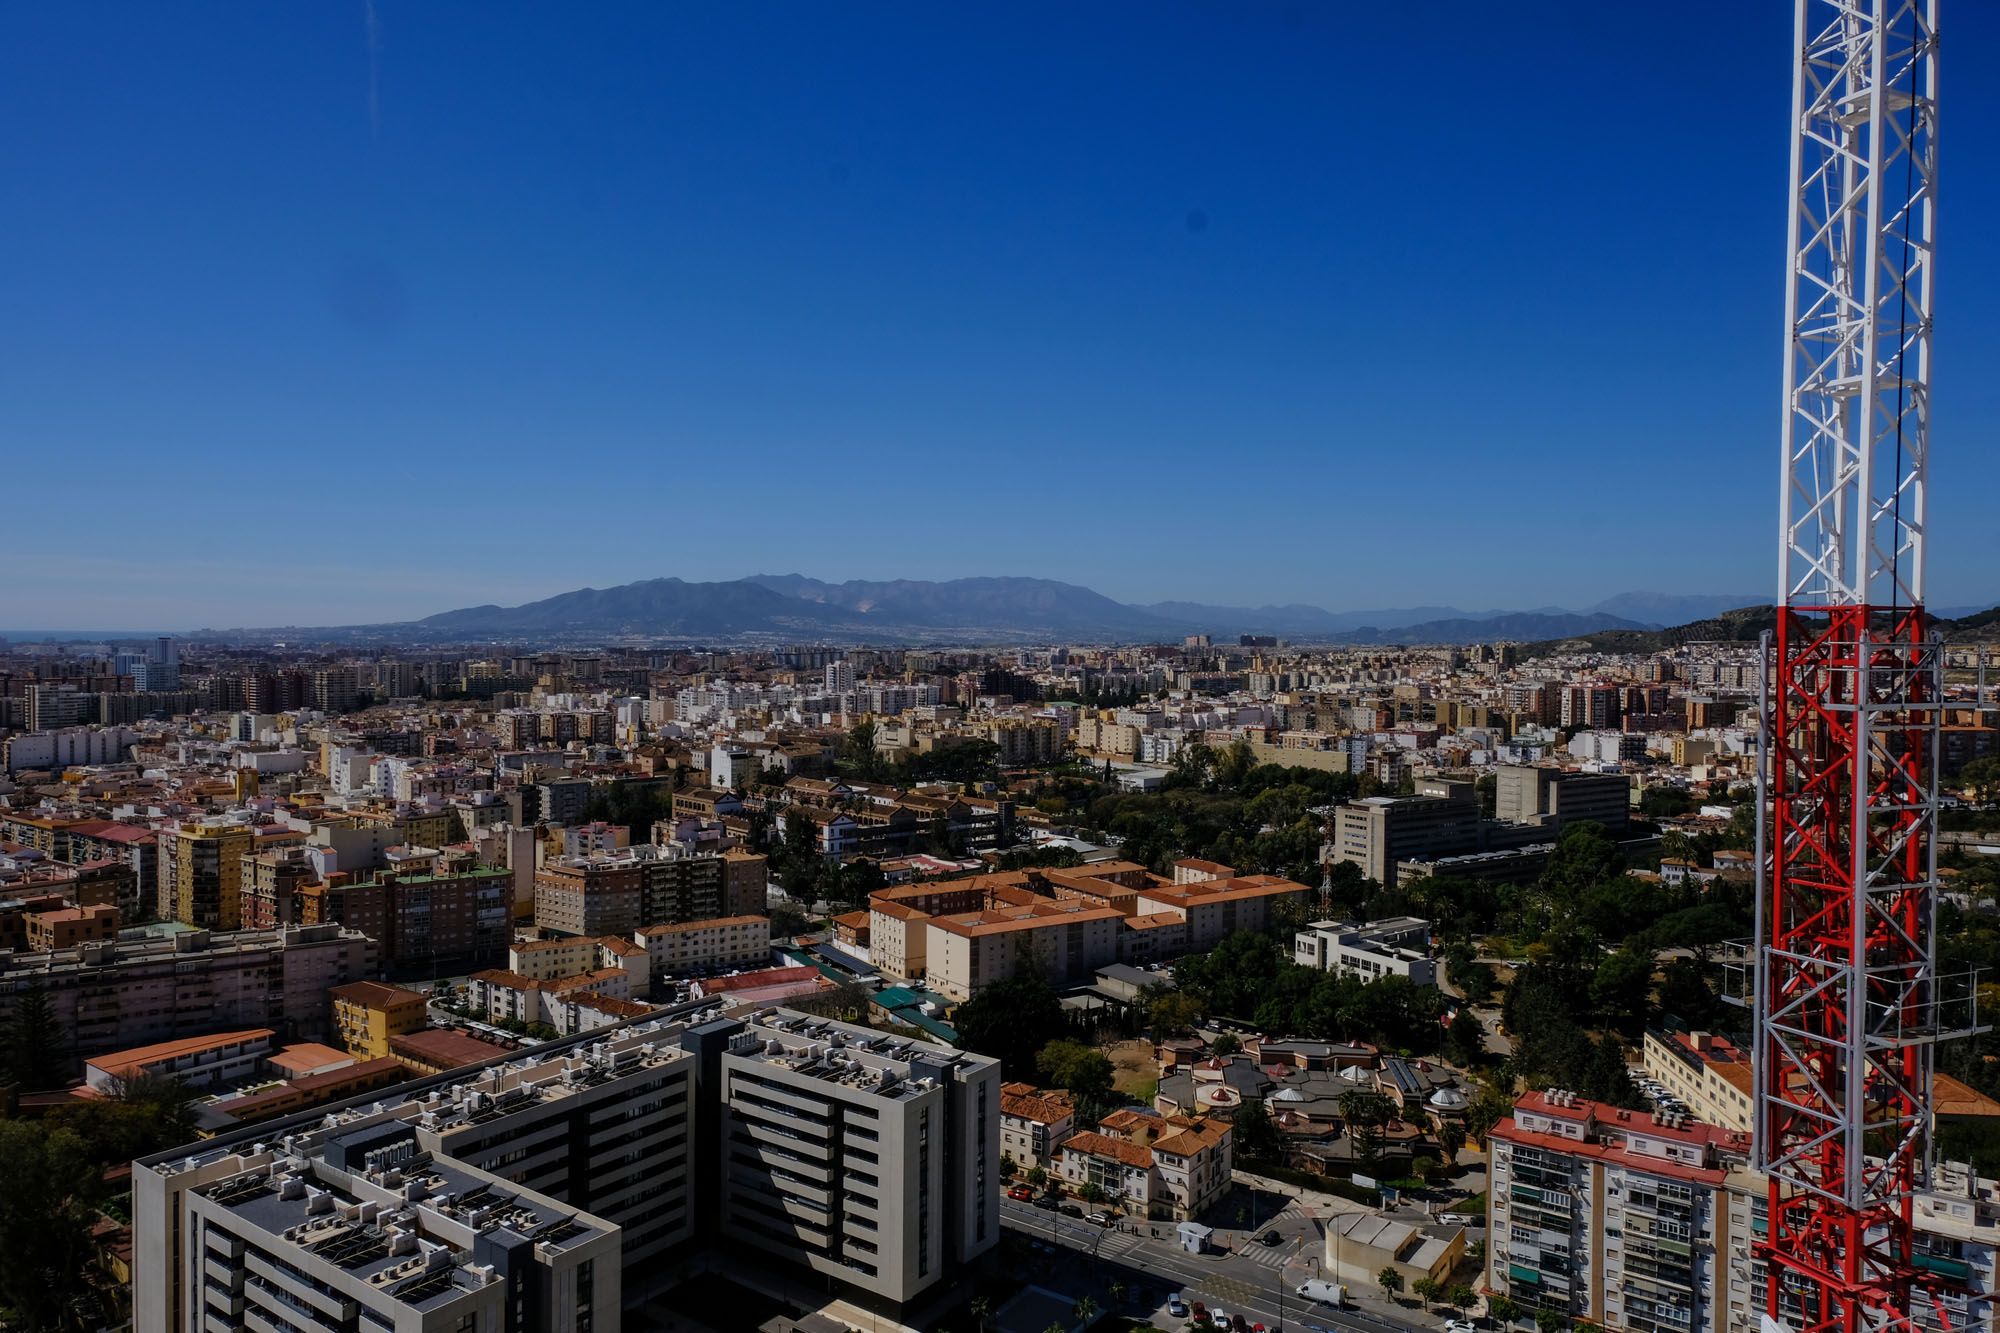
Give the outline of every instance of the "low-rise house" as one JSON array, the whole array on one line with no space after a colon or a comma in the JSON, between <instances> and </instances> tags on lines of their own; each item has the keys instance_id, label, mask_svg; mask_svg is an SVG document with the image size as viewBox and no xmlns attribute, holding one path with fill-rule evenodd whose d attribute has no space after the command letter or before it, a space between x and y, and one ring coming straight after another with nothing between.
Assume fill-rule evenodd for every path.
<instances>
[{"instance_id":1,"label":"low-rise house","mask_svg":"<svg viewBox=\"0 0 2000 1333\"><path fill-rule=\"evenodd\" d=\"M1055 1152L1070 1136L1074 1128L1075 1106L1072 1098L1064 1092L1040 1090L1027 1082L1004 1083L1001 1092L1001 1152L1024 1169L1049 1166Z\"/></svg>"}]
</instances>

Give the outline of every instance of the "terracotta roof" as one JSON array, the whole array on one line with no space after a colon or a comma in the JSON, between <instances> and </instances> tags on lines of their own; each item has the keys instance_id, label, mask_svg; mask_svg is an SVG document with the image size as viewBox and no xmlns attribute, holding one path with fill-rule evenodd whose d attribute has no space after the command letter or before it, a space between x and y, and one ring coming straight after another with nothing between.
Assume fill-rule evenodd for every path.
<instances>
[{"instance_id":1,"label":"terracotta roof","mask_svg":"<svg viewBox=\"0 0 2000 1333\"><path fill-rule=\"evenodd\" d=\"M333 999L376 1009L398 1008L413 1005L422 1006L427 998L421 993L401 987L374 981L357 981L333 988L329 992Z\"/></svg>"},{"instance_id":2,"label":"terracotta roof","mask_svg":"<svg viewBox=\"0 0 2000 1333\"><path fill-rule=\"evenodd\" d=\"M95 1056L87 1060L88 1065L116 1079L144 1073L147 1068L177 1058L262 1039L268 1042L275 1034L272 1029L260 1028L233 1031L180 1039Z\"/></svg>"},{"instance_id":3,"label":"terracotta roof","mask_svg":"<svg viewBox=\"0 0 2000 1333\"><path fill-rule=\"evenodd\" d=\"M453 1029L435 1029L390 1038L390 1051L419 1063L451 1069L467 1066L512 1053L511 1048Z\"/></svg>"},{"instance_id":4,"label":"terracotta roof","mask_svg":"<svg viewBox=\"0 0 2000 1333\"><path fill-rule=\"evenodd\" d=\"M803 981L820 976L817 968L808 966L774 968L703 980L700 984L705 993L730 992Z\"/></svg>"},{"instance_id":5,"label":"terracotta roof","mask_svg":"<svg viewBox=\"0 0 2000 1333\"><path fill-rule=\"evenodd\" d=\"M770 918L760 915L750 914L728 917L713 918L689 922L652 925L639 928L636 934L647 937L684 933L715 928L763 924L768 926Z\"/></svg>"},{"instance_id":6,"label":"terracotta roof","mask_svg":"<svg viewBox=\"0 0 2000 1333\"><path fill-rule=\"evenodd\" d=\"M1061 1151L1065 1153L1073 1152L1117 1161L1129 1167L1148 1170L1152 1164L1152 1154L1147 1148L1092 1131L1082 1131L1071 1136L1062 1146Z\"/></svg>"},{"instance_id":7,"label":"terracotta roof","mask_svg":"<svg viewBox=\"0 0 2000 1333\"><path fill-rule=\"evenodd\" d=\"M1028 1083L1009 1083L1002 1086L1001 1111L1005 1115L1042 1124L1052 1124L1074 1115L1074 1104L1067 1094L1057 1091L1043 1091Z\"/></svg>"},{"instance_id":8,"label":"terracotta roof","mask_svg":"<svg viewBox=\"0 0 2000 1333\"><path fill-rule=\"evenodd\" d=\"M2000 1103L1949 1075L1938 1072L1933 1079L1933 1110L1936 1115L1959 1117L2000 1117Z\"/></svg>"}]
</instances>

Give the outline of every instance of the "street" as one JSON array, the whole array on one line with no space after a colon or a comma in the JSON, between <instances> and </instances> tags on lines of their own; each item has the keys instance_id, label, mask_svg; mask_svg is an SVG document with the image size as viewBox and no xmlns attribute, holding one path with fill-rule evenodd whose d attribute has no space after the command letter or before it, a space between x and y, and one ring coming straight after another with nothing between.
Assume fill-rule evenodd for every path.
<instances>
[{"instance_id":1,"label":"street","mask_svg":"<svg viewBox=\"0 0 2000 1333\"><path fill-rule=\"evenodd\" d=\"M1292 1293L1296 1285L1321 1274L1319 1225L1294 1204L1253 1231L1227 1233L1243 1240L1233 1252L1193 1255L1179 1247L1173 1222L1126 1223L1114 1228L1101 1227L1008 1198L1002 1202L1002 1226L1052 1247L1053 1254L1068 1253L1132 1271L1158 1293L1150 1308L1160 1308L1167 1293L1178 1290L1203 1303L1275 1329L1355 1330L1359 1333L1405 1333L1433 1329L1438 1321L1413 1322L1378 1310L1307 1305ZM1275 1228L1283 1239L1278 1246L1265 1247L1254 1236ZM1170 1328L1177 1324L1169 1315L1153 1316Z\"/></svg>"}]
</instances>

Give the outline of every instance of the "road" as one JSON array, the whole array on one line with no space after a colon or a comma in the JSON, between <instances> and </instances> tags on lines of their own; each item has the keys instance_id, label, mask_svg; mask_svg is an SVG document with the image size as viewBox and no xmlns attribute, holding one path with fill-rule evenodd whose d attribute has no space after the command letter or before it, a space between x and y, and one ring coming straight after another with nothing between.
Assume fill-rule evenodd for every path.
<instances>
[{"instance_id":1,"label":"road","mask_svg":"<svg viewBox=\"0 0 2000 1333\"><path fill-rule=\"evenodd\" d=\"M1053 1255L1075 1255L1083 1266L1123 1266L1169 1292L1180 1289L1207 1305L1263 1323L1271 1330L1340 1330L1346 1333L1428 1333L1437 1322L1412 1323L1373 1310L1305 1305L1292 1289L1310 1277L1321 1276L1319 1226L1294 1205L1256 1231L1277 1230L1284 1240L1268 1248L1243 1232L1244 1246L1233 1252L1194 1255L1180 1248L1173 1223L1127 1223L1107 1229L1009 1199L1002 1200L1003 1227L1051 1246ZM1061 1289L1059 1279L1052 1275L1044 1280Z\"/></svg>"}]
</instances>

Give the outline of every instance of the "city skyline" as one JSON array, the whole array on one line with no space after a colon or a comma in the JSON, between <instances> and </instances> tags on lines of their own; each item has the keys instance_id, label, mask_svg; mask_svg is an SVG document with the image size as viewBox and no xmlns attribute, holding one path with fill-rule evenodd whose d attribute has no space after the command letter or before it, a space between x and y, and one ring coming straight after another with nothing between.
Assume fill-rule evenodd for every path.
<instances>
[{"instance_id":1,"label":"city skyline","mask_svg":"<svg viewBox=\"0 0 2000 1333\"><path fill-rule=\"evenodd\" d=\"M17 552L5 621L44 628L370 623L671 573L695 581L793 567L830 579L1031 575L1082 583L1121 601L1576 606L1634 587L1684 591L1768 587L1784 154L1786 14L1752 7L1721 33L1598 11L1409 48L1396 16L1302 10L799 14L759 22L699 11L573 15L553 26L498 7L448 19L381 6L376 15L242 10L207 26L140 9L107 34L81 11L35 11L8 55L0 106L24 128L0 153L18 192L14 297L0 317L6 388L0 418L22 494L62 494L92 471L145 479L99 495L90 539ZM1973 603L2000 544L1973 483L1998 391L1975 370L1997 350L1975 319L2000 275L1969 246L1951 251L1935 402L1933 601ZM1994 206L1995 83L1972 61L1955 81L1942 170L1956 219ZM1952 42L1991 47L2000 19L1970 7L1955 15Z\"/></svg>"}]
</instances>

